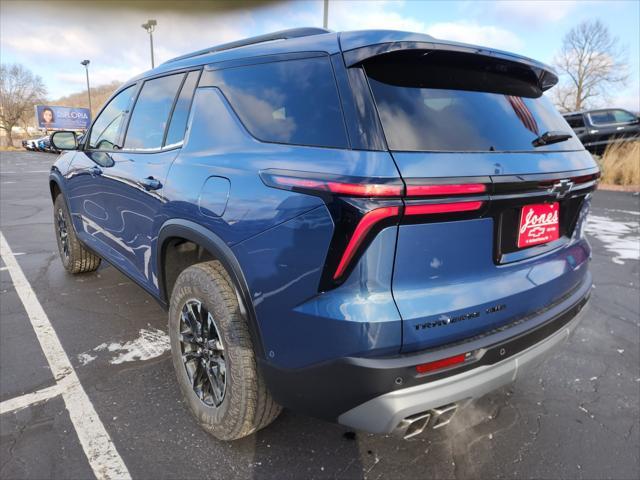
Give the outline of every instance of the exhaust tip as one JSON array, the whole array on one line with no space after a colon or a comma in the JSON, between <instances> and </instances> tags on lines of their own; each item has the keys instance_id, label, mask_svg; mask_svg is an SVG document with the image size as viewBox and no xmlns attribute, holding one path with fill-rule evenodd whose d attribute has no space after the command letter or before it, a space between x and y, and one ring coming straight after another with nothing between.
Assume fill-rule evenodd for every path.
<instances>
[{"instance_id":1,"label":"exhaust tip","mask_svg":"<svg viewBox=\"0 0 640 480\"><path fill-rule=\"evenodd\" d=\"M448 425L451 421L457 410L457 404L453 403L432 410L432 413L434 420L432 423L432 429L438 429Z\"/></svg>"},{"instance_id":2,"label":"exhaust tip","mask_svg":"<svg viewBox=\"0 0 640 480\"><path fill-rule=\"evenodd\" d=\"M431 413L427 411L415 414L400 421L394 432L397 435L405 439L409 439L422 433L426 428L431 418Z\"/></svg>"},{"instance_id":3,"label":"exhaust tip","mask_svg":"<svg viewBox=\"0 0 640 480\"><path fill-rule=\"evenodd\" d=\"M418 436L429 426L434 430L444 427L450 423L458 408L458 404L453 403L409 416L400 421L394 431L394 435L398 436L406 440Z\"/></svg>"}]
</instances>

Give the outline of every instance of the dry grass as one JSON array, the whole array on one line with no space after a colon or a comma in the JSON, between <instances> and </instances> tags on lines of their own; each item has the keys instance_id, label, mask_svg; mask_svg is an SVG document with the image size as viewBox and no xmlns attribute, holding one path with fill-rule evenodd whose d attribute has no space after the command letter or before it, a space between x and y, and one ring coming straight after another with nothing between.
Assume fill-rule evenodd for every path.
<instances>
[{"instance_id":1,"label":"dry grass","mask_svg":"<svg viewBox=\"0 0 640 480\"><path fill-rule=\"evenodd\" d=\"M629 185L640 185L640 141L630 141L632 142L616 143L610 144L605 151L599 162L602 172L601 182L605 184L620 185L626 186Z\"/></svg>"}]
</instances>

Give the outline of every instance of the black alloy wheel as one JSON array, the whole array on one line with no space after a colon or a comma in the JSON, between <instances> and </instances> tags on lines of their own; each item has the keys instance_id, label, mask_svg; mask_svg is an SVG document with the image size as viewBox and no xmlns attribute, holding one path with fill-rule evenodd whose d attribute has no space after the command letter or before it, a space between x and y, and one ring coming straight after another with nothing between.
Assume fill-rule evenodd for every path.
<instances>
[{"instance_id":1,"label":"black alloy wheel","mask_svg":"<svg viewBox=\"0 0 640 480\"><path fill-rule=\"evenodd\" d=\"M65 216L63 210L60 208L58 208L56 216L57 224L57 228L58 234L64 257L68 259L69 255L69 246L68 231Z\"/></svg>"},{"instance_id":2,"label":"black alloy wheel","mask_svg":"<svg viewBox=\"0 0 640 480\"><path fill-rule=\"evenodd\" d=\"M200 300L190 299L182 306L180 320L180 339L182 360L192 387L197 397L208 407L219 407L223 402L226 390L226 367L224 347L214 318Z\"/></svg>"}]
</instances>

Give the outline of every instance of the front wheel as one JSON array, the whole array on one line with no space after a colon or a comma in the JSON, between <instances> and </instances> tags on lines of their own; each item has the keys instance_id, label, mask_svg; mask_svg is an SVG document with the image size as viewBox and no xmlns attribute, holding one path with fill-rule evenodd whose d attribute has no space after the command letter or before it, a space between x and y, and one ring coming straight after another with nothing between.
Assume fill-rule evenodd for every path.
<instances>
[{"instance_id":1,"label":"front wheel","mask_svg":"<svg viewBox=\"0 0 640 480\"><path fill-rule=\"evenodd\" d=\"M179 275L171 296L169 315L169 330L172 358L179 385L190 409L203 428L217 438L223 440L234 440L247 436L271 423L280 414L281 408L272 398L257 367L254 350L246 321L241 314L234 288L226 271L219 262L213 261L194 265L186 269Z\"/></svg>"}]
</instances>

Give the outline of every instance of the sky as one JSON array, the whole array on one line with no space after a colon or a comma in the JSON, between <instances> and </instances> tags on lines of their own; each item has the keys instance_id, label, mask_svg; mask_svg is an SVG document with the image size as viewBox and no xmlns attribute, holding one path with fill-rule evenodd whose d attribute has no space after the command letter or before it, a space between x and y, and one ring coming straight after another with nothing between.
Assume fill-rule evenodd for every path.
<instances>
[{"instance_id":1,"label":"sky","mask_svg":"<svg viewBox=\"0 0 640 480\"><path fill-rule=\"evenodd\" d=\"M212 3L190 3L188 8L178 2L137 1L126 3L108 2L110 9L83 3L36 2L13 0L0 0L0 58L3 63L21 63L43 78L51 100L86 88L85 72L79 61L89 58L91 86L126 80L150 68L149 37L140 24L153 17L158 23L154 36L156 64L176 56L220 43L287 28L307 26L322 26L323 0L301 0L274 2L261 6L234 3L231 11L214 8ZM626 48L630 75L627 86L611 92L611 104L640 111L640 0L575 0L430 1L410 0L401 1L329 0L329 29L338 31L378 28L412 31L430 34L438 38L459 41L507 50L550 64L561 45L564 34L582 20L597 19L602 21Z\"/></svg>"}]
</instances>

